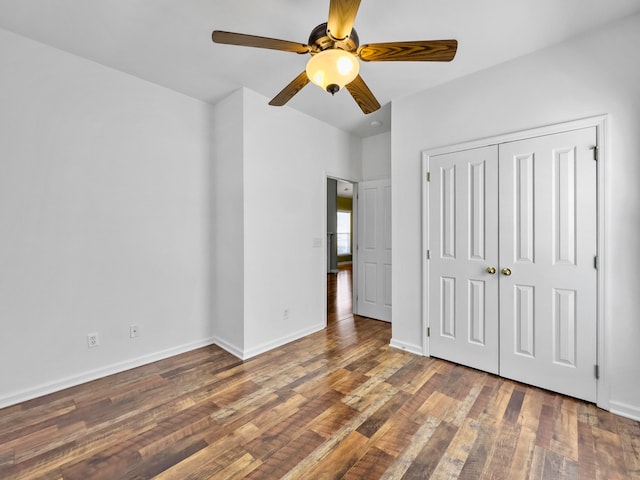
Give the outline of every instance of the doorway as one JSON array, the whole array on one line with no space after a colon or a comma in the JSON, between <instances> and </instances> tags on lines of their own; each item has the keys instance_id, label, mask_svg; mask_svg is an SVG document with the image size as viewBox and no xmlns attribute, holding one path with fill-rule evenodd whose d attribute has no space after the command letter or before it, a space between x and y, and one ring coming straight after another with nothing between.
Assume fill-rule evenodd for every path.
<instances>
[{"instance_id":1,"label":"doorway","mask_svg":"<svg viewBox=\"0 0 640 480\"><path fill-rule=\"evenodd\" d=\"M353 265L355 238L354 232L355 216L354 197L355 183L346 180L334 178L327 178L327 288L327 324L353 317L353 296L354 284Z\"/></svg>"}]
</instances>

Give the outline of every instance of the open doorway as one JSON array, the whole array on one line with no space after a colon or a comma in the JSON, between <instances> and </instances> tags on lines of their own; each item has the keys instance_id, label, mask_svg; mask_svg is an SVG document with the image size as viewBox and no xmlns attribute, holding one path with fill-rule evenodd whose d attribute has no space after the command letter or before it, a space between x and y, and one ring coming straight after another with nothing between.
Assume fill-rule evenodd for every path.
<instances>
[{"instance_id":1,"label":"open doorway","mask_svg":"<svg viewBox=\"0 0 640 480\"><path fill-rule=\"evenodd\" d=\"M354 233L354 222L355 218L354 203L354 184L346 180L327 178L327 324L353 317L353 285Z\"/></svg>"}]
</instances>

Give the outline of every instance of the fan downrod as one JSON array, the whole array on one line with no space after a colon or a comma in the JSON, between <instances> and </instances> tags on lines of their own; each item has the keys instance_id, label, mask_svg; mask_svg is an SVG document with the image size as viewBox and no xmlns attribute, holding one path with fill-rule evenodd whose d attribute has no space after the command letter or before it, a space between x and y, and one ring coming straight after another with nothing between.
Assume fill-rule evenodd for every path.
<instances>
[{"instance_id":1,"label":"fan downrod","mask_svg":"<svg viewBox=\"0 0 640 480\"><path fill-rule=\"evenodd\" d=\"M312 31L309 37L308 44L311 48L311 53L312 55L331 48L338 48L353 53L356 51L359 46L359 38L355 29L352 30L349 36L341 40L337 40L331 37L327 30L328 24L325 22L315 27Z\"/></svg>"}]
</instances>

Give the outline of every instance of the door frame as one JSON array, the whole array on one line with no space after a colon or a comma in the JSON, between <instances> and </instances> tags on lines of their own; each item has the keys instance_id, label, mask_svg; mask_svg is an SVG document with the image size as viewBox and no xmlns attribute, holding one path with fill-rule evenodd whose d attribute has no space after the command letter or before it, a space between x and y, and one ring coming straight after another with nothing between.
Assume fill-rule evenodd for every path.
<instances>
[{"instance_id":1,"label":"door frame","mask_svg":"<svg viewBox=\"0 0 640 480\"><path fill-rule=\"evenodd\" d=\"M358 216L357 207L358 181L354 179L324 171L322 176L323 194L322 235L324 269L322 274L323 282L323 314L324 328L327 328L327 306L326 302L327 296L327 273L326 268L329 245L327 243L327 183L328 179L332 179L344 181L353 184L353 195L352 218L353 231L352 232L352 243L354 247L352 251L352 310L354 315L357 314L356 297L358 285L357 258L357 244L358 240L357 233L357 226Z\"/></svg>"},{"instance_id":2,"label":"door frame","mask_svg":"<svg viewBox=\"0 0 640 480\"><path fill-rule=\"evenodd\" d=\"M427 255L429 247L429 185L427 181L431 157L437 155L521 140L591 127L596 127L596 145L598 158L596 164L597 183L596 187L597 217L597 252L598 266L596 274L597 280L597 303L596 320L597 340L596 351L599 376L596 381L597 395L597 405L605 410L610 410L610 385L608 372L607 341L609 337L609 328L607 320L606 285L605 286L606 258L605 231L606 227L605 188L605 179L609 152L608 141L609 117L605 114L571 121L488 137L470 141L438 147L422 151L422 271L422 334L423 356L429 356L429 339L427 335L430 320L428 316L429 266Z\"/></svg>"}]
</instances>

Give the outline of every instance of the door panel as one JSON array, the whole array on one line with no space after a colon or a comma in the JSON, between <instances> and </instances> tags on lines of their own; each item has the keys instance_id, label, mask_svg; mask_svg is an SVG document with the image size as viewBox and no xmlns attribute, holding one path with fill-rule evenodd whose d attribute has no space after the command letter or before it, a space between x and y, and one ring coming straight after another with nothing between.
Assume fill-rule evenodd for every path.
<instances>
[{"instance_id":1,"label":"door panel","mask_svg":"<svg viewBox=\"0 0 640 480\"><path fill-rule=\"evenodd\" d=\"M356 310L359 315L391 322L391 187L390 180L379 180L381 181L362 182L358 184L358 288Z\"/></svg>"},{"instance_id":2,"label":"door panel","mask_svg":"<svg viewBox=\"0 0 640 480\"><path fill-rule=\"evenodd\" d=\"M429 168L431 175L429 194L430 227L429 242L431 255L428 291L430 301L428 306L431 330L429 342L431 355L494 373L498 373L498 280L487 271L487 267L498 267L498 229L497 146L481 148L431 157Z\"/></svg>"},{"instance_id":3,"label":"door panel","mask_svg":"<svg viewBox=\"0 0 640 480\"><path fill-rule=\"evenodd\" d=\"M596 164L590 150L597 140L595 127L503 144L499 148L500 220L500 268L510 268L511 276L500 274L500 375L591 401L596 401L596 383L594 375L596 360L596 306L597 280L593 262L596 254Z\"/></svg>"}]
</instances>

